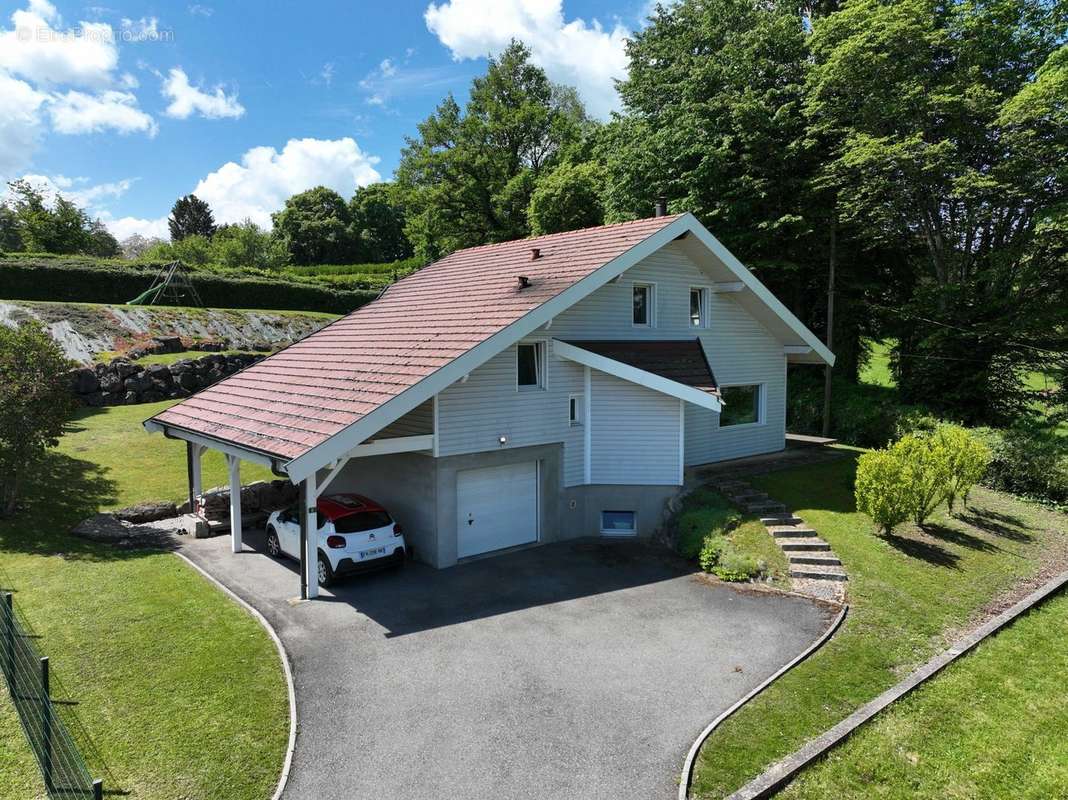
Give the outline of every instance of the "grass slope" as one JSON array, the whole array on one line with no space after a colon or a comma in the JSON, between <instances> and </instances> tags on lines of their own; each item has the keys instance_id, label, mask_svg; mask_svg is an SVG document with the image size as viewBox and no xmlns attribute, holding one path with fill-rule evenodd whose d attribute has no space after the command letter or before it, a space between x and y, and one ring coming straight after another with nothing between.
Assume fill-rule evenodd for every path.
<instances>
[{"instance_id":1,"label":"grass slope","mask_svg":"<svg viewBox=\"0 0 1068 800\"><path fill-rule=\"evenodd\" d=\"M66 533L76 522L102 508L113 508L146 499L183 496L185 483L184 449L180 443L142 432L138 422L163 407L166 403L85 411L25 491L25 510L12 519L0 520L0 583L16 589L15 600L40 638L36 644L49 658L57 695L79 701L74 711L88 737L87 757L92 773L104 777L107 789L123 791L129 798L266 798L277 780L288 735L288 710L284 679L275 646L257 622L176 557L165 552L121 550L77 539ZM41 780L5 691L0 692L0 799L11 800L42 796ZM221 459L205 459L205 484L224 483L225 469ZM261 476L262 469L245 469L245 481Z\"/></svg>"},{"instance_id":2,"label":"grass slope","mask_svg":"<svg viewBox=\"0 0 1068 800\"><path fill-rule=\"evenodd\" d=\"M730 719L704 745L696 763L692 795L704 798L723 797L813 736L836 723L946 645L946 634L967 624L994 596L1035 573L1052 552L1063 554L1068 542L1066 517L980 488L972 492L971 507L957 520L940 511L924 531L903 526L892 539L876 537L869 519L855 511L852 490L855 466L852 458L775 473L753 480L753 484L794 509L830 543L848 571L851 612L846 624L831 642Z\"/></svg>"},{"instance_id":3,"label":"grass slope","mask_svg":"<svg viewBox=\"0 0 1068 800\"><path fill-rule=\"evenodd\" d=\"M1068 647L1064 644L1068 623L1068 595L1062 593L1016 621L885 712L820 761L806 770L781 798L897 798L934 797L985 800L1008 798L1039 800L1064 796L1068 786L1068 694L1064 690L1064 677L1068 672Z\"/></svg>"}]
</instances>

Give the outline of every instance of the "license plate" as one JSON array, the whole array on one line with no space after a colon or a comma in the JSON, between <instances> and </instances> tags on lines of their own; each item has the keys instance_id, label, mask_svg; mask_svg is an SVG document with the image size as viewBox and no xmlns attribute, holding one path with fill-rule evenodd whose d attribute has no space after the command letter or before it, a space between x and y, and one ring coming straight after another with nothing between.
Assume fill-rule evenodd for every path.
<instances>
[{"instance_id":1,"label":"license plate","mask_svg":"<svg viewBox=\"0 0 1068 800\"><path fill-rule=\"evenodd\" d=\"M380 547L367 550L360 551L360 555L361 559L365 559L383 554L385 551L385 547Z\"/></svg>"}]
</instances>

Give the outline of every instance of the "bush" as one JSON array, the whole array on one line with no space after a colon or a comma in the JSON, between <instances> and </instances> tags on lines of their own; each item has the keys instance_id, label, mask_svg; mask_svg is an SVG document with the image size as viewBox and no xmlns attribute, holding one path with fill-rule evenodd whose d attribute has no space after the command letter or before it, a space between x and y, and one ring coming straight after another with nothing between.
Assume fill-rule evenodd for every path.
<instances>
[{"instance_id":1,"label":"bush","mask_svg":"<svg viewBox=\"0 0 1068 800\"><path fill-rule=\"evenodd\" d=\"M966 506L970 490L983 478L991 459L991 451L978 436L960 426L949 424L944 424L937 427L934 434L944 449L948 462L950 476L946 492L950 513L954 511L955 501L959 497Z\"/></svg>"},{"instance_id":2,"label":"bush","mask_svg":"<svg viewBox=\"0 0 1068 800\"><path fill-rule=\"evenodd\" d=\"M755 557L739 550L728 542L719 555L718 563L712 568L712 572L722 580L730 582L740 582L747 581L760 575L763 571L764 567Z\"/></svg>"},{"instance_id":3,"label":"bush","mask_svg":"<svg viewBox=\"0 0 1068 800\"><path fill-rule=\"evenodd\" d=\"M908 506L910 516L917 525L922 525L947 496L952 476L950 456L945 444L939 437L919 434L908 434L890 448L892 456L898 460L905 472L908 485Z\"/></svg>"},{"instance_id":4,"label":"bush","mask_svg":"<svg viewBox=\"0 0 1068 800\"><path fill-rule=\"evenodd\" d=\"M726 499L717 493L707 489L699 489L685 498L677 525L676 548L680 555L688 560L697 558L708 536L724 536L734 529L741 521L741 516L731 508Z\"/></svg>"},{"instance_id":5,"label":"bush","mask_svg":"<svg viewBox=\"0 0 1068 800\"><path fill-rule=\"evenodd\" d=\"M872 518L882 533L889 535L895 527L909 518L912 502L911 474L895 453L888 448L863 454L858 460L855 484L855 497L857 509Z\"/></svg>"},{"instance_id":6,"label":"bush","mask_svg":"<svg viewBox=\"0 0 1068 800\"><path fill-rule=\"evenodd\" d=\"M124 303L148 289L158 270L158 265L116 266L93 266L60 259L38 262L28 259L13 259L0 263L0 297L7 299L69 302ZM205 305L210 307L276 309L346 313L373 300L379 292L369 290L347 290L308 283L299 283L275 279L238 277L210 272L192 272L191 279Z\"/></svg>"},{"instance_id":7,"label":"bush","mask_svg":"<svg viewBox=\"0 0 1068 800\"><path fill-rule=\"evenodd\" d=\"M1023 427L1008 429L977 428L974 433L989 449L991 457L982 480L983 485L1007 492L1059 504L1068 502L1068 438L1059 436L1048 430L1035 427Z\"/></svg>"},{"instance_id":8,"label":"bush","mask_svg":"<svg viewBox=\"0 0 1068 800\"><path fill-rule=\"evenodd\" d=\"M725 536L719 535L709 535L703 541L698 558L699 565L704 572L712 572L719 562L722 554L727 547L729 543Z\"/></svg>"}]
</instances>

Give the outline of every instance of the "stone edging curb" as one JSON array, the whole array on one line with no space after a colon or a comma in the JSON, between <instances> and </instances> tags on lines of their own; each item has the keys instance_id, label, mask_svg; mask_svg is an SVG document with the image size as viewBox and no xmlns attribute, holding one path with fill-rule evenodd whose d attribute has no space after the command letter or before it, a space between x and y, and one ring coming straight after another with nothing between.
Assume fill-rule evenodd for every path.
<instances>
[{"instance_id":1,"label":"stone edging curb","mask_svg":"<svg viewBox=\"0 0 1068 800\"><path fill-rule=\"evenodd\" d=\"M833 727L807 743L729 796L726 800L754 800L765 797L788 784L803 768L847 737L856 729L894 702L976 647L981 642L1060 589L1068 583L1068 570L1055 577L1014 605L961 639L949 648L925 663L902 681L884 692ZM680 790L680 800L684 800L684 796Z\"/></svg>"},{"instance_id":2,"label":"stone edging curb","mask_svg":"<svg viewBox=\"0 0 1068 800\"><path fill-rule=\"evenodd\" d=\"M716 728L746 704L757 696L780 677L805 660L828 641L840 627L845 619L849 609L848 605L844 605L838 615L824 633L805 650L773 674L713 720L699 735L689 750L681 774L678 792L678 800L687 800L695 761L701 746ZM808 595L799 595L806 599L812 600Z\"/></svg>"},{"instance_id":3,"label":"stone edging curb","mask_svg":"<svg viewBox=\"0 0 1068 800\"><path fill-rule=\"evenodd\" d=\"M288 781L295 748L297 729L296 704L294 682L288 653L273 627L261 613L197 564L180 552L173 553L181 559L237 603L263 626L276 646L282 663L287 687L289 711L289 735L282 770L271 800L279 800Z\"/></svg>"}]
</instances>

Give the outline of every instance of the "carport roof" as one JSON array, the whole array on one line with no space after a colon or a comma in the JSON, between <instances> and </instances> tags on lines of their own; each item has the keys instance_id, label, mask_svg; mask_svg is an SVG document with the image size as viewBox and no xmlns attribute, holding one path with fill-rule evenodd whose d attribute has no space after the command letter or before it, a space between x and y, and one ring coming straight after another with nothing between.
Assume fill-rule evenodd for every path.
<instances>
[{"instance_id":1,"label":"carport roof","mask_svg":"<svg viewBox=\"0 0 1068 800\"><path fill-rule=\"evenodd\" d=\"M678 214L460 250L392 285L380 298L277 353L161 412L146 423L147 428L161 427L180 437L185 432L233 445L287 462L297 459L369 415L377 409L680 219Z\"/></svg>"}]
</instances>

